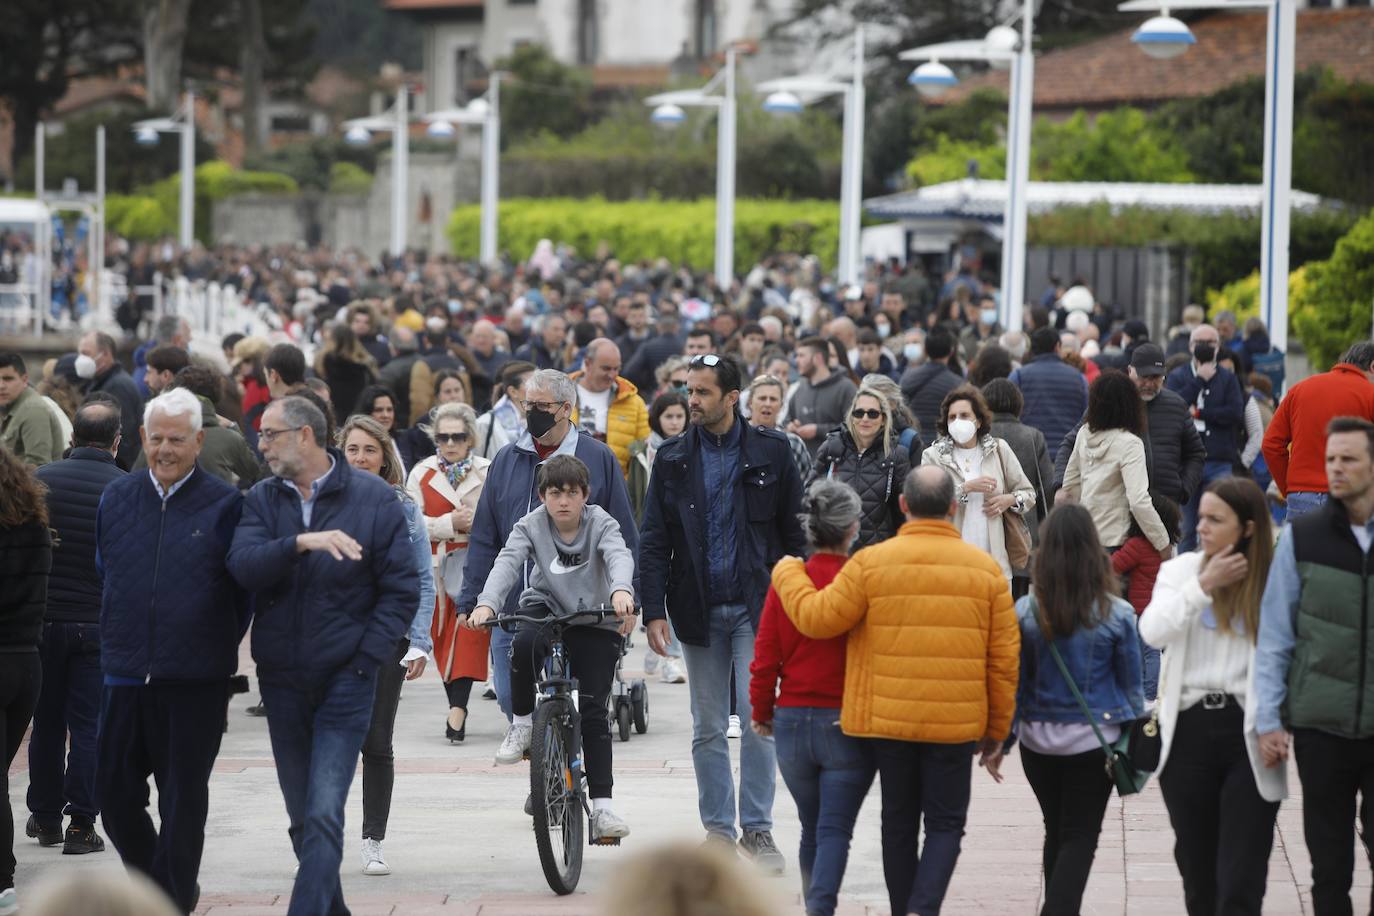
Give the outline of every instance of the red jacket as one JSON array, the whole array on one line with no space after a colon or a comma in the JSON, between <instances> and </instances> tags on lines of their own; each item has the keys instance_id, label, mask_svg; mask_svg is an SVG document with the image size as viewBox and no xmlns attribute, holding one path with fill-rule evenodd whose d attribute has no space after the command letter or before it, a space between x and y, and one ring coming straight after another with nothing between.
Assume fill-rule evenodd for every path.
<instances>
[{"instance_id":1,"label":"red jacket","mask_svg":"<svg viewBox=\"0 0 1374 916\"><path fill-rule=\"evenodd\" d=\"M1328 486L1324 467L1326 428L1330 420L1339 416L1354 416L1374 421L1374 386L1360 368L1348 363L1339 363L1328 372L1310 377L1291 387L1284 395L1263 439L1262 450L1268 469L1280 491L1286 496L1290 491L1326 493Z\"/></svg>"},{"instance_id":2,"label":"red jacket","mask_svg":"<svg viewBox=\"0 0 1374 916\"><path fill-rule=\"evenodd\" d=\"M751 664L750 695L753 721L772 722L774 706L841 708L844 690L847 636L824 639L812 639L801 635L785 613L775 590L769 587L755 641L754 659ZM805 569L817 589L824 588L834 579L848 558L834 554L818 553L806 561Z\"/></svg>"},{"instance_id":3,"label":"red jacket","mask_svg":"<svg viewBox=\"0 0 1374 916\"><path fill-rule=\"evenodd\" d=\"M1129 575L1128 599L1138 617L1151 601L1154 585L1162 563L1162 557L1146 537L1138 535L1129 538L1112 556L1112 566L1116 575Z\"/></svg>"}]
</instances>

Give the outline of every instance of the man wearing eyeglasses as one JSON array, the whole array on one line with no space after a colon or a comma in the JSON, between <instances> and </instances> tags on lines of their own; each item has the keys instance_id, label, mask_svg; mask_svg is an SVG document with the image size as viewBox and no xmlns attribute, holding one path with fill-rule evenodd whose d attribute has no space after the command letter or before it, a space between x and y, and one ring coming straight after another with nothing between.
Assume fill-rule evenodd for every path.
<instances>
[{"instance_id":1,"label":"man wearing eyeglasses","mask_svg":"<svg viewBox=\"0 0 1374 916\"><path fill-rule=\"evenodd\" d=\"M693 760L698 788L700 817L710 840L736 847L736 793L726 733L730 709L731 672L738 684L748 684L755 637L773 565L783 555L803 555L806 546L798 519L802 485L783 432L748 424L739 412L740 370L736 361L709 354L693 358L688 371L689 429L663 444L656 455L646 496L640 548L641 590L651 649L665 656L671 618L687 662L693 719ZM785 863L771 835L776 766L773 739L749 730L741 735L739 800L740 849L769 872L781 873ZM739 718L750 722L748 691L738 692Z\"/></svg>"},{"instance_id":2,"label":"man wearing eyeglasses","mask_svg":"<svg viewBox=\"0 0 1374 916\"><path fill-rule=\"evenodd\" d=\"M456 605L460 625L475 606L488 574L517 521L541 504L536 488L537 469L554 455L573 455L588 467L590 482L589 504L599 505L617 521L627 546L637 554L638 535L621 466L611 448L574 426L571 418L577 399L577 386L564 372L544 368L528 375L524 387L526 428L515 442L503 447L493 458L473 519L461 591ZM498 627L492 631L492 680L502 712L511 718L509 654L514 635ZM513 587L499 613L514 613L522 589Z\"/></svg>"},{"instance_id":3,"label":"man wearing eyeglasses","mask_svg":"<svg viewBox=\"0 0 1374 916\"><path fill-rule=\"evenodd\" d=\"M249 491L228 558L229 573L257 599L252 645L267 715L271 743L290 824L289 833L300 865L288 911L293 916L346 912L339 878L345 803L371 718L379 668L392 660L397 643L407 631L418 608L420 587L402 505L391 487L377 475L351 468L340 451L327 447L325 415L306 398L291 396L273 401L263 414L259 445L273 475Z\"/></svg>"}]
</instances>

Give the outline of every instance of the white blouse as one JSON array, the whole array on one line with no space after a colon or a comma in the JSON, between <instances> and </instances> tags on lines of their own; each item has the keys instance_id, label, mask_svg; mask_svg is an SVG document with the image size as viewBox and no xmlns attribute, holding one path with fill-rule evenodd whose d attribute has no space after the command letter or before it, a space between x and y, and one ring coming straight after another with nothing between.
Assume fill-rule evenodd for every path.
<instances>
[{"instance_id":1,"label":"white blouse","mask_svg":"<svg viewBox=\"0 0 1374 916\"><path fill-rule=\"evenodd\" d=\"M1221 692L1233 695L1244 705L1253 646L1247 636L1221 629L1214 619L1211 605L1202 614L1188 623L1188 650L1183 668L1180 710L1185 710L1199 703L1207 693Z\"/></svg>"},{"instance_id":2,"label":"white blouse","mask_svg":"<svg viewBox=\"0 0 1374 916\"><path fill-rule=\"evenodd\" d=\"M990 550L988 520L983 514L984 494L980 492L968 493L961 534L962 538L965 542L986 552ZM971 480L982 475L983 452L981 446L976 445L971 448L954 447L953 456L961 470L965 481Z\"/></svg>"}]
</instances>

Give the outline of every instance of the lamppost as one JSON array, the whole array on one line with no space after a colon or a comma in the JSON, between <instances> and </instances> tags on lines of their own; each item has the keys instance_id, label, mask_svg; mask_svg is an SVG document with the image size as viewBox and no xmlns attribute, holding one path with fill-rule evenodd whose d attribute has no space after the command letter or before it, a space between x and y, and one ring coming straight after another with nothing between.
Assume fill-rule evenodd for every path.
<instances>
[{"instance_id":1,"label":"lamppost","mask_svg":"<svg viewBox=\"0 0 1374 916\"><path fill-rule=\"evenodd\" d=\"M925 61L913 71L908 81L925 97L936 97L958 83L958 78L941 60L984 60L996 67L1010 67L1010 88L1008 105L1006 191L1003 222L1001 285L1002 293L1001 317L1008 330L1021 330L1023 322L1027 241L1027 192L1029 172L1034 61L1032 52L1034 0L1023 0L1019 36L1008 25L995 26L982 41L956 41L926 46L902 52L900 59Z\"/></svg>"},{"instance_id":2,"label":"lamppost","mask_svg":"<svg viewBox=\"0 0 1374 916\"><path fill-rule=\"evenodd\" d=\"M344 122L346 142L357 147L370 143L373 133L390 131L392 136L392 169L391 216L389 254L398 258L405 254L407 239L407 193L409 142L409 88L402 80L397 89L395 101L390 111L376 116L353 119Z\"/></svg>"},{"instance_id":3,"label":"lamppost","mask_svg":"<svg viewBox=\"0 0 1374 916\"><path fill-rule=\"evenodd\" d=\"M500 71L493 71L490 75L486 97L473 99L465 107L438 111L425 116L424 120L430 124L426 131L431 137L447 138L455 135L454 124L480 125L482 129L479 253L481 263L490 265L498 258L500 113L499 108L499 91Z\"/></svg>"},{"instance_id":4,"label":"lamppost","mask_svg":"<svg viewBox=\"0 0 1374 916\"><path fill-rule=\"evenodd\" d=\"M1134 0L1117 6L1122 12L1143 11L1158 13L1139 27L1131 38L1146 53L1158 59L1169 59L1184 53L1196 40L1186 25L1169 14L1171 10L1196 10L1263 9L1267 11L1263 172L1263 200L1261 212L1261 258L1260 311L1275 349L1287 353L1289 252L1293 119L1293 88L1295 65L1296 0Z\"/></svg>"},{"instance_id":5,"label":"lamppost","mask_svg":"<svg viewBox=\"0 0 1374 916\"><path fill-rule=\"evenodd\" d=\"M133 127L136 142L146 147L157 146L160 133L178 133L180 138L180 191L179 246L184 252L194 244L195 144L194 91L189 88L185 90L182 108L170 118L156 118L137 121Z\"/></svg>"},{"instance_id":6,"label":"lamppost","mask_svg":"<svg viewBox=\"0 0 1374 916\"><path fill-rule=\"evenodd\" d=\"M673 91L657 94L646 99L646 104L655 107L651 117L654 123L672 129L685 121L684 107L704 107L718 109L717 179L716 202L715 275L718 287L728 293L734 279L734 246L736 89L735 85L736 49L732 45L726 49L725 66L701 89ZM721 95L709 94L719 87Z\"/></svg>"},{"instance_id":7,"label":"lamppost","mask_svg":"<svg viewBox=\"0 0 1374 916\"><path fill-rule=\"evenodd\" d=\"M839 244L837 275L840 284L853 284L862 280L861 224L865 103L864 70L865 58L863 25L855 28L851 75L847 80L808 75L781 78L761 83L758 90L769 93L763 104L765 110L781 115L798 114L805 104L828 95L844 94Z\"/></svg>"}]
</instances>

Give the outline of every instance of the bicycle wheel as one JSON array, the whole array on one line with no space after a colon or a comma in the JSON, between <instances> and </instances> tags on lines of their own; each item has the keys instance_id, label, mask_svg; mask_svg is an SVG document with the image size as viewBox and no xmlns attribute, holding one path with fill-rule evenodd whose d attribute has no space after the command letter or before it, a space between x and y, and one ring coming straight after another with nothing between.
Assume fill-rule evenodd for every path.
<instances>
[{"instance_id":1,"label":"bicycle wheel","mask_svg":"<svg viewBox=\"0 0 1374 916\"><path fill-rule=\"evenodd\" d=\"M572 707L567 699L555 699L539 703L534 714L530 756L530 780L536 843L542 868L551 890L560 895L572 894L578 884L582 863L585 827L579 786L573 784L569 765L572 755L569 746L571 733L565 721Z\"/></svg>"}]
</instances>

